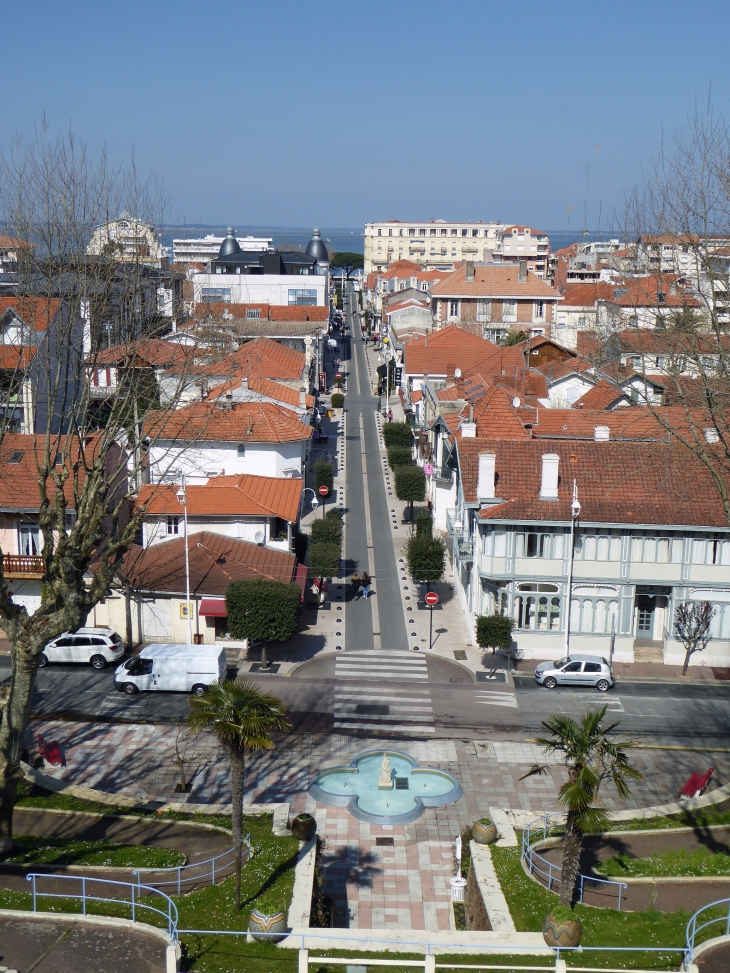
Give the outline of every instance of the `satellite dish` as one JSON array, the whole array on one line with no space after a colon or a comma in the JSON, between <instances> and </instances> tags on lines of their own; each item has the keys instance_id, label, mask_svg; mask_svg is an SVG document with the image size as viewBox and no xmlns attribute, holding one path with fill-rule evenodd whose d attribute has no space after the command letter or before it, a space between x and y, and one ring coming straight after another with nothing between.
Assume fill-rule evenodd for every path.
<instances>
[{"instance_id":1,"label":"satellite dish","mask_svg":"<svg viewBox=\"0 0 730 973\"><path fill-rule=\"evenodd\" d=\"M454 372L455 379L456 378L461 378L462 373L460 368L456 368Z\"/></svg>"},{"instance_id":2,"label":"satellite dish","mask_svg":"<svg viewBox=\"0 0 730 973\"><path fill-rule=\"evenodd\" d=\"M255 535L255 542L260 545L264 543L265 537L264 533L260 531L258 531Z\"/></svg>"},{"instance_id":3,"label":"satellite dish","mask_svg":"<svg viewBox=\"0 0 730 973\"><path fill-rule=\"evenodd\" d=\"M520 398L516 395L512 400L512 406L516 408L520 406Z\"/></svg>"}]
</instances>

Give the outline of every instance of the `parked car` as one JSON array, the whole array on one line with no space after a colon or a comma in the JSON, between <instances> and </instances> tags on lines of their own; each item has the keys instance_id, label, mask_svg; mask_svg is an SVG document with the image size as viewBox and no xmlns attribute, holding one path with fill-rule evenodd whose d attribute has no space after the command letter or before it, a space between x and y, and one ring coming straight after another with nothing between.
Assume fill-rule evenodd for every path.
<instances>
[{"instance_id":1,"label":"parked car","mask_svg":"<svg viewBox=\"0 0 730 973\"><path fill-rule=\"evenodd\" d=\"M39 658L39 667L44 667L52 662L70 662L91 664L95 669L103 669L110 663L118 660L124 653L124 643L122 637L112 629L108 628L85 627L78 629L75 633L67 632L48 642Z\"/></svg>"},{"instance_id":2,"label":"parked car","mask_svg":"<svg viewBox=\"0 0 730 973\"><path fill-rule=\"evenodd\" d=\"M225 679L227 666L225 648L213 645L162 644L145 647L140 653L117 668L114 675L114 684L116 689L128 695L134 695L141 691L170 691L191 692L199 696L205 693L207 686Z\"/></svg>"},{"instance_id":3,"label":"parked car","mask_svg":"<svg viewBox=\"0 0 730 973\"><path fill-rule=\"evenodd\" d=\"M604 693L615 685L615 679L609 664L605 658L586 655L572 654L555 662L544 662L538 665L535 671L535 678L537 683L553 690L557 685L580 686L591 686Z\"/></svg>"}]
</instances>

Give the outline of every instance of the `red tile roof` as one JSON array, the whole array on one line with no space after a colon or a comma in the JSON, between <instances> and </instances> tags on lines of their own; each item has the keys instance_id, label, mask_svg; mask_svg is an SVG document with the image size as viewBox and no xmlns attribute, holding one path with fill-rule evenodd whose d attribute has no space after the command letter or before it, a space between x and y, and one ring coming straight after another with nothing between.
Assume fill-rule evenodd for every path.
<instances>
[{"instance_id":1,"label":"red tile roof","mask_svg":"<svg viewBox=\"0 0 730 973\"><path fill-rule=\"evenodd\" d=\"M573 404L572 409L602 410L607 408L622 399L626 398L623 392L611 383L602 378L598 383L577 400Z\"/></svg>"},{"instance_id":2,"label":"red tile roof","mask_svg":"<svg viewBox=\"0 0 730 973\"><path fill-rule=\"evenodd\" d=\"M635 277L625 278L615 286L614 291L613 303L619 306L631 308L640 307L701 307L701 302L677 284L678 278L674 275L665 274L660 276ZM664 299L661 304L657 296L660 292L664 294Z\"/></svg>"},{"instance_id":3,"label":"red tile roof","mask_svg":"<svg viewBox=\"0 0 730 973\"><path fill-rule=\"evenodd\" d=\"M0 369L5 370L23 370L28 366L32 357L35 352L35 347L8 345L0 345Z\"/></svg>"},{"instance_id":4,"label":"red tile roof","mask_svg":"<svg viewBox=\"0 0 730 973\"><path fill-rule=\"evenodd\" d=\"M214 303L200 303L196 305L195 314L196 318L206 318L210 316L217 318L228 316L238 319L247 319L249 310L259 311L259 318L253 317L247 320L296 321L317 321L326 322L329 317L329 308L322 306L298 306L245 303L232 303L216 302Z\"/></svg>"},{"instance_id":5,"label":"red tile roof","mask_svg":"<svg viewBox=\"0 0 730 973\"><path fill-rule=\"evenodd\" d=\"M261 337L246 343L236 352L224 358L216 364L208 366L200 370L206 373L228 376L238 374L250 377L252 375L271 379L294 380L303 379L307 360L305 354L268 338Z\"/></svg>"},{"instance_id":6,"label":"red tile roof","mask_svg":"<svg viewBox=\"0 0 730 973\"><path fill-rule=\"evenodd\" d=\"M47 330L48 326L55 316L61 304L61 300L54 298L26 297L0 297L0 317L9 309L13 310L24 323L37 332Z\"/></svg>"},{"instance_id":7,"label":"red tile roof","mask_svg":"<svg viewBox=\"0 0 730 973\"><path fill-rule=\"evenodd\" d=\"M504 367L524 367L523 352L518 349L498 346L455 325L451 325L421 338L410 340L404 345L404 362L407 373L411 375L445 375L453 372L455 367L462 369L462 375L466 375L469 370L476 371L486 362L490 362L490 371ZM505 366L504 361L510 362Z\"/></svg>"},{"instance_id":8,"label":"red tile roof","mask_svg":"<svg viewBox=\"0 0 730 973\"><path fill-rule=\"evenodd\" d=\"M548 284L528 270L525 283L518 282L519 269L516 264L490 265L474 264L474 282L466 282L466 265L464 263L431 287L431 292L434 297L466 297L475 296L552 300L556 302L561 301L561 295Z\"/></svg>"},{"instance_id":9,"label":"red tile roof","mask_svg":"<svg viewBox=\"0 0 730 973\"><path fill-rule=\"evenodd\" d=\"M597 282L573 283L566 284L562 291L563 301L561 305L561 310L567 306L574 307L594 307L598 300L613 300L615 287L606 281L595 281Z\"/></svg>"},{"instance_id":10,"label":"red tile roof","mask_svg":"<svg viewBox=\"0 0 730 973\"><path fill-rule=\"evenodd\" d=\"M297 560L294 555L205 531L189 535L188 544L191 594L224 596L232 581L257 578L292 583ZM186 589L185 566L185 542L183 537L143 549L137 546L133 547L124 558L125 573L135 591L143 591L184 594Z\"/></svg>"},{"instance_id":11,"label":"red tile roof","mask_svg":"<svg viewBox=\"0 0 730 973\"><path fill-rule=\"evenodd\" d=\"M0 444L0 510L15 510L38 511L40 504L39 475L39 466L44 460L46 445L44 435L28 435L8 432L3 435ZM72 474L65 482L66 509L70 510L74 507ZM51 479L46 479L46 488L51 498L55 495L55 488ZM94 452L93 442L87 446L87 460ZM78 456L78 447L73 448L71 462L75 463ZM81 462L79 470L80 483L84 480L84 468ZM64 441L62 436L57 444L62 447ZM10 458L15 458L16 462L11 463ZM55 451L52 442L51 453Z\"/></svg>"},{"instance_id":12,"label":"red tile roof","mask_svg":"<svg viewBox=\"0 0 730 973\"><path fill-rule=\"evenodd\" d=\"M502 389L495 387L487 392L479 402L474 411L478 437L488 437L494 439L504 439L517 440L530 438L530 431L526 429L510 399Z\"/></svg>"},{"instance_id":13,"label":"red tile roof","mask_svg":"<svg viewBox=\"0 0 730 973\"><path fill-rule=\"evenodd\" d=\"M188 442L251 442L280 443L311 439L313 429L302 422L296 414L282 406L267 402L240 402L226 403L223 407L202 401L171 412L149 412L146 424L146 434L165 441Z\"/></svg>"},{"instance_id":14,"label":"red tile roof","mask_svg":"<svg viewBox=\"0 0 730 973\"><path fill-rule=\"evenodd\" d=\"M597 442L512 442L496 439L459 439L457 444L465 501L476 502L479 453L487 452L496 454L497 497L506 500L504 504L483 507L479 514L481 519L533 522L554 521L569 523L573 479L577 481L578 496L581 504L580 524L593 523L728 527L719 493L704 465L683 446L677 443ZM539 500L542 458L547 452L559 455L559 498L556 502Z\"/></svg>"},{"instance_id":15,"label":"red tile roof","mask_svg":"<svg viewBox=\"0 0 730 973\"><path fill-rule=\"evenodd\" d=\"M31 242L9 236L4 234L0 234L0 249L27 249L36 247L36 244Z\"/></svg>"},{"instance_id":16,"label":"red tile roof","mask_svg":"<svg viewBox=\"0 0 730 973\"><path fill-rule=\"evenodd\" d=\"M117 345L100 351L90 356L87 362L92 364L101 366L125 363L136 367L149 366L163 368L175 368L192 365L194 349L174 343L158 339L145 339L125 344Z\"/></svg>"},{"instance_id":17,"label":"red tile roof","mask_svg":"<svg viewBox=\"0 0 730 973\"><path fill-rule=\"evenodd\" d=\"M276 400L290 407L300 408L300 393L295 389L269 379L252 376L248 380L248 387L253 392ZM206 401L213 401L236 389L241 387L242 382L246 380L246 376L240 376L213 388L206 397ZM315 400L313 396L306 394L306 409L314 408Z\"/></svg>"},{"instance_id":18,"label":"red tile roof","mask_svg":"<svg viewBox=\"0 0 730 973\"><path fill-rule=\"evenodd\" d=\"M277 517L294 523L298 517L303 481L297 478L249 476L248 475L211 477L206 485L187 485L186 490L187 509L190 516L252 516ZM137 506L146 506L148 515L176 515L180 513L180 504L177 498L178 487L174 485L148 484L142 487L137 498Z\"/></svg>"}]
</instances>

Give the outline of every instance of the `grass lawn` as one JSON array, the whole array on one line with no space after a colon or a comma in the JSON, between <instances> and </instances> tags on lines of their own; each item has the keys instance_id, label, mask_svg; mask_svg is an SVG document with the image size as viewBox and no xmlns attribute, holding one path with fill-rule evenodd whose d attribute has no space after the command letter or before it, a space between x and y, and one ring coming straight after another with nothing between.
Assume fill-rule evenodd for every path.
<instances>
[{"instance_id":1,"label":"grass lawn","mask_svg":"<svg viewBox=\"0 0 730 973\"><path fill-rule=\"evenodd\" d=\"M683 876L730 876L730 855L721 852L713 853L704 846L694 849L681 849L668 851L644 858L636 858L628 854L622 853L605 860L596 870L611 877L660 877Z\"/></svg>"},{"instance_id":2,"label":"grass lawn","mask_svg":"<svg viewBox=\"0 0 730 973\"><path fill-rule=\"evenodd\" d=\"M185 864L185 856L177 851L165 848L122 844L103 841L79 841L43 836L14 835L15 848L12 853L0 860L11 863L33 864L106 866L138 868L165 868Z\"/></svg>"},{"instance_id":3,"label":"grass lawn","mask_svg":"<svg viewBox=\"0 0 730 973\"><path fill-rule=\"evenodd\" d=\"M626 822L611 822L610 831L657 830L681 827L704 827L714 825L730 824L730 802L725 801L720 804L710 806L693 811L687 811L668 817L653 818L644 820L637 819Z\"/></svg>"}]
</instances>

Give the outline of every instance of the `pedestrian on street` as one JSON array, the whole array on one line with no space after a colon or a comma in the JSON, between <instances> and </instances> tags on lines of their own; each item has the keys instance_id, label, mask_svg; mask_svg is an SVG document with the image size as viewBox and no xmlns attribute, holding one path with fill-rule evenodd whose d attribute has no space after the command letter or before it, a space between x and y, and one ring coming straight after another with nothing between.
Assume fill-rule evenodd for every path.
<instances>
[{"instance_id":1,"label":"pedestrian on street","mask_svg":"<svg viewBox=\"0 0 730 973\"><path fill-rule=\"evenodd\" d=\"M354 597L354 600L358 600L360 596L361 580L359 574L356 572L354 572L351 579L351 583Z\"/></svg>"},{"instance_id":2,"label":"pedestrian on street","mask_svg":"<svg viewBox=\"0 0 730 973\"><path fill-rule=\"evenodd\" d=\"M388 422L391 423L393 422L393 415L392 410L389 410L388 415Z\"/></svg>"},{"instance_id":3,"label":"pedestrian on street","mask_svg":"<svg viewBox=\"0 0 730 973\"><path fill-rule=\"evenodd\" d=\"M371 593L370 589L371 585L371 579L367 572L363 572L362 579L362 595L364 599L367 599Z\"/></svg>"}]
</instances>

